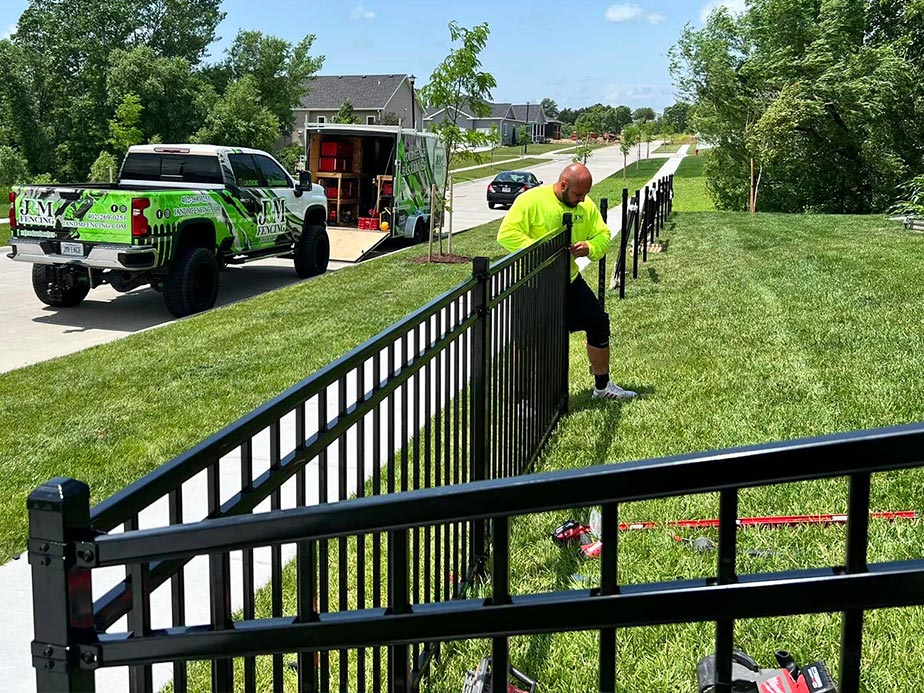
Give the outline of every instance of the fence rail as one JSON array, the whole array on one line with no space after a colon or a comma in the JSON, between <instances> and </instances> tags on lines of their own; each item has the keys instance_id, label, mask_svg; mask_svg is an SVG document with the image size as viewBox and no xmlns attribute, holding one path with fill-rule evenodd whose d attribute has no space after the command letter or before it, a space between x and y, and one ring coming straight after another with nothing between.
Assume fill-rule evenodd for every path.
<instances>
[{"instance_id":1,"label":"fence rail","mask_svg":"<svg viewBox=\"0 0 924 693\"><path fill-rule=\"evenodd\" d=\"M398 538L380 531L279 544L262 543L212 551L199 561L167 554L126 564L123 573L102 570L96 543L108 536L138 536L154 530L178 531L201 519L224 523L247 517L273 517L286 508L325 507L348 499L516 476L529 469L567 404L568 336L564 324L564 297L569 276L570 227L490 266L486 258L475 258L472 277L264 405L90 510L77 482L55 480L30 496L30 549L36 595L34 652L39 691L82 690L93 685L93 670L119 661L111 650L77 656L76 643L139 641L170 629L234 637L241 624L261 619L313 624L351 609L405 611L410 603L436 603L463 597L488 554L489 526L479 521L435 523ZM300 690L371 690L425 668L432 649L423 641L394 645L386 655L382 647L311 655L297 647L297 673ZM219 692L233 688L236 671L228 654L211 660L211 686ZM128 686L133 692L154 690L153 658L131 664ZM172 673L175 691L187 691L189 657L175 657ZM246 656L241 669L245 691L256 690L258 667L254 654ZM282 653L274 652L268 677L280 691L286 670ZM295 578L297 603L285 606L283 583L289 573ZM260 583L268 582L268 609L260 614ZM110 638L109 633L124 618L125 628ZM197 496L208 501L194 508Z\"/></svg>"}]
</instances>

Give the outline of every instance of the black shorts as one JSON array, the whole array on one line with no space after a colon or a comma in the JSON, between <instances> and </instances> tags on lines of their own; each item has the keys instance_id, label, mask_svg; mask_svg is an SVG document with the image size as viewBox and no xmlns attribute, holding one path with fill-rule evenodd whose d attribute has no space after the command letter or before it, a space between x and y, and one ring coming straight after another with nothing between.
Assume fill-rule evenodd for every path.
<instances>
[{"instance_id":1,"label":"black shorts","mask_svg":"<svg viewBox=\"0 0 924 693\"><path fill-rule=\"evenodd\" d=\"M582 331L587 332L587 345L597 348L605 348L609 347L610 329L610 321L609 316L601 306L593 292L580 275L570 283L567 293L565 309L565 317L567 329L571 333Z\"/></svg>"}]
</instances>

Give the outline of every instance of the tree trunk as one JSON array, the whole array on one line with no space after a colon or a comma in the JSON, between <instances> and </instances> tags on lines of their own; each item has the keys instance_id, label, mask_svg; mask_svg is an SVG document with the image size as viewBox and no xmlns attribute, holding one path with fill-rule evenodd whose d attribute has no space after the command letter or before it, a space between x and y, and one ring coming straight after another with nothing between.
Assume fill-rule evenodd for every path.
<instances>
[{"instance_id":1,"label":"tree trunk","mask_svg":"<svg viewBox=\"0 0 924 693\"><path fill-rule=\"evenodd\" d=\"M752 157L750 160L750 183L749 206L749 211L752 216L755 212L755 190L754 167L754 161Z\"/></svg>"}]
</instances>

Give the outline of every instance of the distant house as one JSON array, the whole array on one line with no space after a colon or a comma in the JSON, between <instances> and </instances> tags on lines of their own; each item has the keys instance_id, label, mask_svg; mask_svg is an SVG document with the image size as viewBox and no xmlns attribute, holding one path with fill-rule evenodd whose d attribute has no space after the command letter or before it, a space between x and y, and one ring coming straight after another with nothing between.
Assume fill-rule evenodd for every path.
<instances>
[{"instance_id":1,"label":"distant house","mask_svg":"<svg viewBox=\"0 0 924 693\"><path fill-rule=\"evenodd\" d=\"M525 123L517 121L513 114L513 106L509 103L497 103L485 102L491 112L482 118L474 114L474 109L468 104L463 105L458 111L457 125L461 128L489 133L492 128L496 128L502 146L517 144L517 128ZM453 107L447 107L428 113L425 119L426 126L451 118Z\"/></svg>"},{"instance_id":2,"label":"distant house","mask_svg":"<svg viewBox=\"0 0 924 693\"><path fill-rule=\"evenodd\" d=\"M302 141L301 133L304 123L329 123L333 122L344 102L349 99L356 116L361 124L379 124L384 116L386 120L399 121L403 127L424 129L424 111L407 75L401 74L383 75L351 75L317 76L310 80L310 89L295 110L295 123L292 141Z\"/></svg>"},{"instance_id":3,"label":"distant house","mask_svg":"<svg viewBox=\"0 0 924 693\"><path fill-rule=\"evenodd\" d=\"M520 124L524 124L528 126L530 133L531 142L543 142L550 138L547 133L547 126L550 121L539 103L532 104L516 104L511 106L514 117Z\"/></svg>"}]
</instances>

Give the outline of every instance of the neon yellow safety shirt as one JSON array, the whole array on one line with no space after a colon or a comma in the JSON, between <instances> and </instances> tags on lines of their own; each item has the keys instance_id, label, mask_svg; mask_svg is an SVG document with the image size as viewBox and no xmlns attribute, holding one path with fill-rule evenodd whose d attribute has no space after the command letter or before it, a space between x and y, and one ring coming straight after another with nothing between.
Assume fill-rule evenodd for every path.
<instances>
[{"instance_id":1,"label":"neon yellow safety shirt","mask_svg":"<svg viewBox=\"0 0 924 693\"><path fill-rule=\"evenodd\" d=\"M562 214L572 213L572 243L587 241L589 248L588 259L598 261L607 253L610 246L610 233L594 202L588 196L576 208L570 208L557 199L552 184L528 190L517 197L501 224L497 237L498 243L511 252L524 248L551 233L562 229ZM571 263L571 281L577 278L580 271L573 257Z\"/></svg>"}]
</instances>

